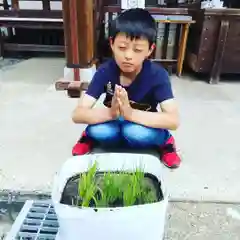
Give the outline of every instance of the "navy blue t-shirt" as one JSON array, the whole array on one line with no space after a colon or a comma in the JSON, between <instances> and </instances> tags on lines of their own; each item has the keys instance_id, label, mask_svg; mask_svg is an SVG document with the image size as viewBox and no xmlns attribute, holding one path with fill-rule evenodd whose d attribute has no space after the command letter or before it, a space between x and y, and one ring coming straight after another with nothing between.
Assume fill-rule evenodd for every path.
<instances>
[{"instance_id":1,"label":"navy blue t-shirt","mask_svg":"<svg viewBox=\"0 0 240 240\"><path fill-rule=\"evenodd\" d=\"M173 94L169 77L168 72L162 67L160 65L149 60L145 60L141 72L137 76L133 82L128 86L123 86L127 91L131 106L135 109L143 110L147 111L156 112L157 110L156 108L158 104L168 99L173 99ZM120 82L120 70L116 63L114 59L110 59L99 67L92 80L86 92L89 95L97 99L104 93L107 93L104 101L105 106L110 107L113 94L114 94L115 84L121 85Z\"/></svg>"}]
</instances>

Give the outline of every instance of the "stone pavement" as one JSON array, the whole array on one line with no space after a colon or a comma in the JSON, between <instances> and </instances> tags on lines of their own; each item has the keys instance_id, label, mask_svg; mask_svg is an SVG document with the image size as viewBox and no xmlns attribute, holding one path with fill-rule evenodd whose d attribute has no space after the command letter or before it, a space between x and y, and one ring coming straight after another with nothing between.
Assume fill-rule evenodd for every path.
<instances>
[{"instance_id":1,"label":"stone pavement","mask_svg":"<svg viewBox=\"0 0 240 240\"><path fill-rule=\"evenodd\" d=\"M166 232L165 240L169 240L240 240L240 206L231 205L198 203L174 203L170 205L167 221Z\"/></svg>"},{"instance_id":2,"label":"stone pavement","mask_svg":"<svg viewBox=\"0 0 240 240\"><path fill-rule=\"evenodd\" d=\"M69 99L64 92L56 92L54 86L55 81L63 75L64 59L58 58L33 58L8 67L0 67L0 167L1 171L0 184L0 189L31 191L50 192L54 173L59 169L61 165L71 154L71 148L85 126L74 125L71 121L71 112L77 103L77 99ZM238 141L240 133L240 82L225 82L218 85L212 85L186 77L181 78L171 77L174 91L179 102L181 117L181 127L174 134L183 159L183 163L180 169L173 171L164 168L164 176L172 199L179 200L202 200L234 202L240 202L239 174L240 168ZM229 205L177 203L172 205L169 211L171 218L169 218L167 239L218 239L240 239L239 226L239 220L227 216L225 209L238 207ZM4 225L0 221L0 226Z\"/></svg>"},{"instance_id":3,"label":"stone pavement","mask_svg":"<svg viewBox=\"0 0 240 240\"><path fill-rule=\"evenodd\" d=\"M165 240L240 240L240 206L229 204L193 203L172 203L169 205L169 209L167 217L165 235ZM0 240L2 235L10 230L11 226L10 222L5 220L8 218L0 219Z\"/></svg>"},{"instance_id":4,"label":"stone pavement","mask_svg":"<svg viewBox=\"0 0 240 240\"><path fill-rule=\"evenodd\" d=\"M52 179L54 174L71 154L71 148L83 129L84 125L74 125L71 121L71 113L78 100L68 98L65 92L56 92L54 86L55 81L63 75L64 59L58 58L35 58L18 63L8 68L0 70L0 168L2 172L1 188L20 190L50 191ZM174 134L184 162L179 170L173 171L164 168L164 175L172 198L176 199L240 201L240 189L238 183L240 179L240 163L239 159L240 151L238 140L240 133L240 82L231 83L225 82L218 85L212 85L186 77L180 78L172 77L174 91L179 102L181 117L181 128Z\"/></svg>"}]
</instances>

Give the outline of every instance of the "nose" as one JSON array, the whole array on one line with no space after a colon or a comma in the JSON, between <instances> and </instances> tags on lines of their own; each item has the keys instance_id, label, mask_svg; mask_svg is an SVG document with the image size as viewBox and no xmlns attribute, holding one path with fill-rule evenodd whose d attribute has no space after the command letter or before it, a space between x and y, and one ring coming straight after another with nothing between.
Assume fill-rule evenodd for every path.
<instances>
[{"instance_id":1,"label":"nose","mask_svg":"<svg viewBox=\"0 0 240 240\"><path fill-rule=\"evenodd\" d=\"M132 50L128 49L130 50L125 51L125 57L127 60L131 60L133 56L133 54Z\"/></svg>"}]
</instances>

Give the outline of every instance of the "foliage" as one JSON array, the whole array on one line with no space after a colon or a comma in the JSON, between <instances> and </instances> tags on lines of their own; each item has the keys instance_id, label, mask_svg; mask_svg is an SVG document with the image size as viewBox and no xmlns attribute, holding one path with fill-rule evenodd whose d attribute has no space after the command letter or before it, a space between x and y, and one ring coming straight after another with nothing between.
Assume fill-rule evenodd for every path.
<instances>
[{"instance_id":1,"label":"foliage","mask_svg":"<svg viewBox=\"0 0 240 240\"><path fill-rule=\"evenodd\" d=\"M88 207L91 200L95 200L93 201L96 202L95 196L97 192L97 186L95 182L95 178L96 174L97 165L96 163L87 171L89 172L84 173L81 175L81 179L79 182L78 193L79 191L79 196L81 200L81 205L84 207Z\"/></svg>"},{"instance_id":2,"label":"foliage","mask_svg":"<svg viewBox=\"0 0 240 240\"><path fill-rule=\"evenodd\" d=\"M147 181L144 172L141 168L137 168L133 173L119 172L111 172L101 173L97 172L97 163L94 163L87 172L80 175L78 190L79 194L78 199L78 206L87 207L111 207L130 206L138 204L143 204L156 202L158 201L157 192L153 185L150 181Z\"/></svg>"}]
</instances>

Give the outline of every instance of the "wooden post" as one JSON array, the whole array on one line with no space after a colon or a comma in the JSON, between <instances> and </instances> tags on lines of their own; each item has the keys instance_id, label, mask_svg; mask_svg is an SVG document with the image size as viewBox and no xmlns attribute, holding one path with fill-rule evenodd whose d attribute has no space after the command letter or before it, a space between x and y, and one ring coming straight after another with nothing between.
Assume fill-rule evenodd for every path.
<instances>
[{"instance_id":1,"label":"wooden post","mask_svg":"<svg viewBox=\"0 0 240 240\"><path fill-rule=\"evenodd\" d=\"M93 28L94 24L93 13L93 0L63 0L63 15L64 25L65 45L65 49L67 64L67 68L74 68L74 80L79 80L79 68L86 68L91 66L93 62L94 54L94 37Z\"/></svg>"},{"instance_id":2,"label":"wooden post","mask_svg":"<svg viewBox=\"0 0 240 240\"><path fill-rule=\"evenodd\" d=\"M219 81L221 71L223 56L224 56L226 41L228 32L230 24L229 25L229 20L222 19L221 22L218 39L217 46L215 53L213 66L211 72L211 74L209 82L211 84L217 84Z\"/></svg>"},{"instance_id":3,"label":"wooden post","mask_svg":"<svg viewBox=\"0 0 240 240\"><path fill-rule=\"evenodd\" d=\"M50 9L50 0L42 0L43 10L44 10L47 11L45 10L49 11Z\"/></svg>"},{"instance_id":4,"label":"wooden post","mask_svg":"<svg viewBox=\"0 0 240 240\"><path fill-rule=\"evenodd\" d=\"M12 7L14 10L18 10L19 8L19 1L17 0L12 0L12 4L11 2Z\"/></svg>"},{"instance_id":5,"label":"wooden post","mask_svg":"<svg viewBox=\"0 0 240 240\"><path fill-rule=\"evenodd\" d=\"M0 59L3 58L4 50L4 48L3 43L4 45L3 35L2 31L0 31Z\"/></svg>"},{"instance_id":6,"label":"wooden post","mask_svg":"<svg viewBox=\"0 0 240 240\"><path fill-rule=\"evenodd\" d=\"M183 64L185 57L186 48L187 40L188 36L189 28L190 23L185 23L184 25L183 23L181 37L180 41L179 52L179 53L177 65L177 75L180 77L182 74Z\"/></svg>"}]
</instances>

